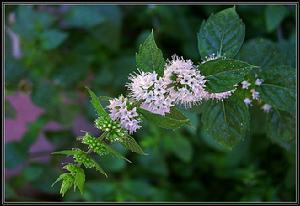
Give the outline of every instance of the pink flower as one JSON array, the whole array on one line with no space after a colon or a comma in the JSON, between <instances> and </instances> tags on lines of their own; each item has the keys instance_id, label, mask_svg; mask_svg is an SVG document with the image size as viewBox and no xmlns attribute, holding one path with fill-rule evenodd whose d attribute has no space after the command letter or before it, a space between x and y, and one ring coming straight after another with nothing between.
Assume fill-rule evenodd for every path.
<instances>
[{"instance_id":1,"label":"pink flower","mask_svg":"<svg viewBox=\"0 0 300 206\"><path fill-rule=\"evenodd\" d=\"M131 108L133 109L128 109L128 107L131 103L128 102L127 98L126 98L121 95L119 98L115 98L112 100L110 100L110 104L107 107L109 108L110 114L109 114L113 121L120 121L121 127L127 130L130 134L134 133L138 129L142 127L139 125L140 121L138 118L138 114L136 110L136 107Z\"/></svg>"},{"instance_id":2,"label":"pink flower","mask_svg":"<svg viewBox=\"0 0 300 206\"><path fill-rule=\"evenodd\" d=\"M155 71L151 73L152 72L147 72L139 71L139 73L132 74L129 78L130 82L126 85L130 92L129 96L135 100L141 102L141 108L157 114L164 115L169 112L172 105L172 99L168 95L167 86L162 78L158 78L158 76Z\"/></svg>"},{"instance_id":3,"label":"pink flower","mask_svg":"<svg viewBox=\"0 0 300 206\"><path fill-rule=\"evenodd\" d=\"M181 58L173 54L172 60L167 63L165 67L163 79L167 85L170 97L176 104L182 104L186 107L190 107L205 98L206 93L204 89L206 80L204 80L204 76L202 76L197 68L192 62L191 60L184 60L181 56Z\"/></svg>"}]
</instances>

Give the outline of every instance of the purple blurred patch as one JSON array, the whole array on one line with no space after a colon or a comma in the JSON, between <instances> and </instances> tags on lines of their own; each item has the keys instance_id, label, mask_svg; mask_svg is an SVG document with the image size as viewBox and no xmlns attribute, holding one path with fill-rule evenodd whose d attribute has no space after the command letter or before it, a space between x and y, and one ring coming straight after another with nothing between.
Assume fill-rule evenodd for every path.
<instances>
[{"instance_id":1,"label":"purple blurred patch","mask_svg":"<svg viewBox=\"0 0 300 206\"><path fill-rule=\"evenodd\" d=\"M20 141L23 135L26 131L27 129L26 124L22 123L24 122L19 122L18 120L12 119L6 119L4 120L5 128L5 137L4 135L5 143L6 143L14 141Z\"/></svg>"},{"instance_id":2,"label":"purple blurred patch","mask_svg":"<svg viewBox=\"0 0 300 206\"><path fill-rule=\"evenodd\" d=\"M44 111L43 109L33 104L33 103L28 95L21 92L16 92L16 93L12 95L6 96L6 99L12 106L15 109L16 115L14 119L6 118L5 121L5 142L19 141L27 130L27 125L28 123L36 121L36 120Z\"/></svg>"},{"instance_id":3,"label":"purple blurred patch","mask_svg":"<svg viewBox=\"0 0 300 206\"><path fill-rule=\"evenodd\" d=\"M81 116L77 116L74 121L73 124L72 130L73 132L76 136L80 136L84 134L83 133L82 131L86 131L93 135L95 135L99 134L99 130L98 129L94 127L93 123L88 121L85 117Z\"/></svg>"},{"instance_id":4,"label":"purple blurred patch","mask_svg":"<svg viewBox=\"0 0 300 206\"><path fill-rule=\"evenodd\" d=\"M16 92L14 95L6 96L6 98L14 108L16 112L16 120L20 121L18 122L28 123L36 121L36 120L44 111L43 109L37 106L31 101L30 96L24 93L20 92Z\"/></svg>"},{"instance_id":5,"label":"purple blurred patch","mask_svg":"<svg viewBox=\"0 0 300 206\"><path fill-rule=\"evenodd\" d=\"M12 95L6 96L7 102L8 100L17 113L14 119L6 118L4 124L5 122L5 143L16 141L20 141L27 130L27 124L36 121L39 116L44 113L43 109L37 106L31 101L30 96L21 92L17 92ZM63 127L58 123L53 121L47 123L43 128L38 137L36 141L31 147L29 151L32 160L37 161L43 163L47 163L50 159L50 154L55 148L53 144L47 140L44 134L44 131L60 131ZM14 168L6 169L6 177L8 178L15 175L19 173L23 166L20 164Z\"/></svg>"}]
</instances>

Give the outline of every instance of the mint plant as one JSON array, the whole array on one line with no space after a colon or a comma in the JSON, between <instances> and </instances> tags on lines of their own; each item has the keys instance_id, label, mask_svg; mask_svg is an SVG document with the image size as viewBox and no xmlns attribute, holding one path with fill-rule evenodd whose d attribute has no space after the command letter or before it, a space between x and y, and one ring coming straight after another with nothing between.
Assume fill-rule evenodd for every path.
<instances>
[{"instance_id":1,"label":"mint plant","mask_svg":"<svg viewBox=\"0 0 300 206\"><path fill-rule=\"evenodd\" d=\"M190 121L181 111L185 109L201 114L201 129L206 135L225 147L231 149L248 136L251 115L249 110L251 106L258 105L268 118L267 126L272 132L272 138L278 137L276 141L290 140L294 139L293 128L295 121L295 69L281 57L272 43L265 40L258 39L243 45L245 34L245 26L233 7L210 16L207 20L203 22L197 35L199 52L201 60L197 63L185 58L174 55L169 59L165 60L162 52L157 46L152 32L140 47L136 55L136 61L137 71L129 75L127 84L128 94L116 98L104 97L99 97L91 90L87 88L93 106L97 115L94 126L103 132L100 137L94 137L88 131L83 131L84 135L77 138L87 149L76 148L52 153L73 157L73 163L66 164L63 168L65 172L58 177L54 184L61 181L61 191L62 197L71 187L78 188L82 194L84 190L85 169L94 169L107 177L109 176L94 159L92 155L102 156L111 155L129 162L132 162L116 151L110 144L114 142L119 143L129 150L142 155L147 155L132 136L137 130L142 129L142 121L148 121L153 124L166 129L177 129L185 125L189 125ZM274 52L270 53L264 53L264 49L268 47L273 48ZM107 109L101 105L103 101L109 102Z\"/></svg>"}]
</instances>

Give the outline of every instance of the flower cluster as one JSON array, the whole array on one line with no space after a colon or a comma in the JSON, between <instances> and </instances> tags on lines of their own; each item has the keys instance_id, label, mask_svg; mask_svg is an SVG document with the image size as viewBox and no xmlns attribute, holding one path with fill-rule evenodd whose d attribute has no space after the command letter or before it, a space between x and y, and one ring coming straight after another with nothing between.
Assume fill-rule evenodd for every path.
<instances>
[{"instance_id":1,"label":"flower cluster","mask_svg":"<svg viewBox=\"0 0 300 206\"><path fill-rule=\"evenodd\" d=\"M242 82L241 83L242 89L247 89L245 90L251 89L250 90L251 97L247 97L244 99L244 103L248 106L252 106L252 102L253 100L260 101L260 93L253 88L252 89L248 88L251 86L251 83L245 80ZM263 111L267 113L271 111L272 106L268 104L264 104L261 108ZM261 86L264 80L262 79L257 78L255 81L254 85L257 86Z\"/></svg>"},{"instance_id":2,"label":"flower cluster","mask_svg":"<svg viewBox=\"0 0 300 206\"><path fill-rule=\"evenodd\" d=\"M157 114L164 115L170 111L170 107L173 106L171 98L168 95L167 86L162 78L158 78L157 72L147 72L139 71L139 73L130 74L129 79L131 82L126 85L130 92L129 96L136 101L141 102L141 108L145 109L149 111Z\"/></svg>"},{"instance_id":3,"label":"flower cluster","mask_svg":"<svg viewBox=\"0 0 300 206\"><path fill-rule=\"evenodd\" d=\"M205 83L208 82L191 60L185 60L181 57L173 55L171 60L168 60L164 67L164 71L162 76L159 76L155 71L151 72L146 72L139 70L129 75L129 82L125 85L129 91L128 99L121 95L121 96L110 101L108 108L110 112L110 116L113 121L120 122L120 126L131 134L141 127L140 125L140 119L137 112L137 108L132 106L132 101L141 108L156 114L165 115L170 112L171 107L175 105L182 105L186 107L189 107L202 101L211 99L218 100L222 100L227 98L233 94L234 90L218 93L210 93L205 90ZM208 61L213 60L220 57L214 55L206 59Z\"/></svg>"},{"instance_id":4,"label":"flower cluster","mask_svg":"<svg viewBox=\"0 0 300 206\"><path fill-rule=\"evenodd\" d=\"M141 127L140 124L139 126L140 121L138 118L137 108L135 106L131 109L128 107L132 105L132 102L128 102L127 98L123 97L123 95L122 94L119 98L115 98L112 100L110 100L110 105L109 103L108 108L110 112L110 116L112 120L121 122L120 123L122 128L125 129L131 134Z\"/></svg>"},{"instance_id":5,"label":"flower cluster","mask_svg":"<svg viewBox=\"0 0 300 206\"><path fill-rule=\"evenodd\" d=\"M164 72L164 76L163 78L166 85L167 83L170 98L177 104L181 104L185 106L185 107L189 107L205 98L207 94L204 89L206 80L204 78L200 73L196 66L194 66L191 60L184 60L184 59L174 55L171 60L166 64Z\"/></svg>"}]
</instances>

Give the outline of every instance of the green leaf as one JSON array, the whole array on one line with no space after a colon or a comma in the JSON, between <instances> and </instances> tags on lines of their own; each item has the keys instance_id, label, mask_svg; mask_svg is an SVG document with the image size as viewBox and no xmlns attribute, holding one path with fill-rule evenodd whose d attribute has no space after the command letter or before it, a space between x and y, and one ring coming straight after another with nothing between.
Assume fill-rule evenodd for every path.
<instances>
[{"instance_id":1,"label":"green leaf","mask_svg":"<svg viewBox=\"0 0 300 206\"><path fill-rule=\"evenodd\" d=\"M276 108L293 114L295 113L296 93L295 89L296 85L295 78L296 78L295 69L289 66L279 65L280 66L275 66L268 70L263 71L259 74L264 80L263 84L259 87L257 89L261 97L264 102L269 104Z\"/></svg>"},{"instance_id":2,"label":"green leaf","mask_svg":"<svg viewBox=\"0 0 300 206\"><path fill-rule=\"evenodd\" d=\"M107 179L108 176L104 170L102 168L95 160L91 159L93 161L94 167L95 169L106 176Z\"/></svg>"},{"instance_id":3,"label":"green leaf","mask_svg":"<svg viewBox=\"0 0 300 206\"><path fill-rule=\"evenodd\" d=\"M144 43L140 45L139 50L139 51L136 55L136 63L138 68L143 71L148 72L156 71L159 74L163 74L164 65L165 63L162 52L161 51L157 46L154 39L153 32L153 30L151 33L144 42Z\"/></svg>"},{"instance_id":4,"label":"green leaf","mask_svg":"<svg viewBox=\"0 0 300 206\"><path fill-rule=\"evenodd\" d=\"M243 43L245 34L245 27L235 10L235 7L229 8L210 16L207 21L203 21L200 28L198 35L197 33L198 43L198 48L202 59L205 59L205 57L213 54L226 57L234 57L238 52L240 48Z\"/></svg>"},{"instance_id":5,"label":"green leaf","mask_svg":"<svg viewBox=\"0 0 300 206\"><path fill-rule=\"evenodd\" d=\"M49 29L51 30L47 30L43 32L42 31L40 38L41 38L42 48L46 50L49 50L57 48L67 37L68 35L67 33L56 29Z\"/></svg>"},{"instance_id":6,"label":"green leaf","mask_svg":"<svg viewBox=\"0 0 300 206\"><path fill-rule=\"evenodd\" d=\"M62 195L63 197L67 191L71 188L74 183L74 179L72 175L70 174L65 174L63 177L61 187L60 192Z\"/></svg>"},{"instance_id":7,"label":"green leaf","mask_svg":"<svg viewBox=\"0 0 300 206\"><path fill-rule=\"evenodd\" d=\"M107 144L103 144L109 153L110 153L114 156L118 158L124 159L125 160L130 163L133 163L121 154L108 145Z\"/></svg>"},{"instance_id":8,"label":"green leaf","mask_svg":"<svg viewBox=\"0 0 300 206\"><path fill-rule=\"evenodd\" d=\"M202 108L202 114L201 119L203 127L202 128L205 132L220 144L221 144L230 150L242 140L244 139L248 131L250 118L248 109L241 98L235 93L232 97L223 101L219 101L217 102L213 101L209 101L205 102Z\"/></svg>"},{"instance_id":9,"label":"green leaf","mask_svg":"<svg viewBox=\"0 0 300 206\"><path fill-rule=\"evenodd\" d=\"M138 109L139 113L141 113L145 119L160 127L168 129L175 129L180 127L184 125L189 123L189 119L186 118L179 110L174 107L172 107L170 111L171 112L165 115L165 116L153 113L148 111L141 108Z\"/></svg>"},{"instance_id":10,"label":"green leaf","mask_svg":"<svg viewBox=\"0 0 300 206\"><path fill-rule=\"evenodd\" d=\"M91 98L91 102L95 110L96 111L98 116L100 117L101 116L108 117L108 115L104 108L102 106L98 98L94 92L92 91L87 87L86 88L88 91Z\"/></svg>"},{"instance_id":11,"label":"green leaf","mask_svg":"<svg viewBox=\"0 0 300 206\"><path fill-rule=\"evenodd\" d=\"M76 186L80 191L82 195L83 193L85 178L84 170L81 168L71 163L68 164L63 167L63 168L68 170L72 175L74 179L74 190Z\"/></svg>"},{"instance_id":12,"label":"green leaf","mask_svg":"<svg viewBox=\"0 0 300 206\"><path fill-rule=\"evenodd\" d=\"M274 142L286 149L290 150L293 142L294 142L295 138L295 113L294 115L284 112L283 112L274 111L269 114L267 114L266 127L267 132L267 136Z\"/></svg>"},{"instance_id":13,"label":"green leaf","mask_svg":"<svg viewBox=\"0 0 300 206\"><path fill-rule=\"evenodd\" d=\"M267 5L265 11L265 19L266 23L267 31L270 32L274 31L281 23L286 16L288 15L288 10L285 6L281 5Z\"/></svg>"},{"instance_id":14,"label":"green leaf","mask_svg":"<svg viewBox=\"0 0 300 206\"><path fill-rule=\"evenodd\" d=\"M259 72L260 71L266 70L278 65L288 64L287 58L283 55L282 54L277 47L273 42L266 39L258 38L256 39L252 39L246 42L241 49L237 57L239 59L253 65L259 66L260 67L256 70Z\"/></svg>"},{"instance_id":15,"label":"green leaf","mask_svg":"<svg viewBox=\"0 0 300 206\"><path fill-rule=\"evenodd\" d=\"M121 142L122 145L128 149L133 152L137 152L135 153L146 155L146 154L135 140L134 138L128 135L124 137L122 137Z\"/></svg>"},{"instance_id":16,"label":"green leaf","mask_svg":"<svg viewBox=\"0 0 300 206\"><path fill-rule=\"evenodd\" d=\"M79 169L75 176L74 185L76 185L82 195L84 190L85 177L84 170L80 168L80 171Z\"/></svg>"},{"instance_id":17,"label":"green leaf","mask_svg":"<svg viewBox=\"0 0 300 206\"><path fill-rule=\"evenodd\" d=\"M234 89L234 85L244 80L244 76L248 74L255 66L254 66L242 61L230 59L223 59L219 58L219 59L208 61L203 64L199 65L201 73L205 75L207 80L206 86L207 85L206 89L210 92L214 92L215 93L228 91Z\"/></svg>"},{"instance_id":18,"label":"green leaf","mask_svg":"<svg viewBox=\"0 0 300 206\"><path fill-rule=\"evenodd\" d=\"M61 174L51 186L52 188L57 182L62 181L60 192L62 195L63 197L67 191L71 188L74 182L74 179L71 173L65 173Z\"/></svg>"}]
</instances>

